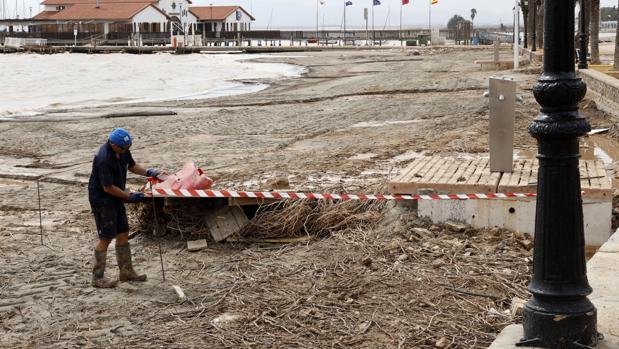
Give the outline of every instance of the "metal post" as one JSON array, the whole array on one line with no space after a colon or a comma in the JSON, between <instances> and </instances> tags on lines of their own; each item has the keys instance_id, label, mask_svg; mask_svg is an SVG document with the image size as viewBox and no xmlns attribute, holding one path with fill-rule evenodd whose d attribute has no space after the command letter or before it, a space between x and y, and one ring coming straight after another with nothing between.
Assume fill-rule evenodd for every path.
<instances>
[{"instance_id":1,"label":"metal post","mask_svg":"<svg viewBox=\"0 0 619 349\"><path fill-rule=\"evenodd\" d=\"M375 35L374 18L374 8L375 6L373 0L371 0L372 2L372 40L372 46L376 45L375 44Z\"/></svg>"},{"instance_id":2,"label":"metal post","mask_svg":"<svg viewBox=\"0 0 619 349\"><path fill-rule=\"evenodd\" d=\"M580 33L579 37L580 41L579 60L578 69L588 69L588 63L587 59L588 53L588 31L586 18L587 14L586 9L586 0L580 0L580 13L579 15Z\"/></svg>"},{"instance_id":3,"label":"metal post","mask_svg":"<svg viewBox=\"0 0 619 349\"><path fill-rule=\"evenodd\" d=\"M521 0L521 8L523 13L524 29L524 48L527 49L528 47L528 39L529 41L528 32L528 20L529 4L529 0Z\"/></svg>"},{"instance_id":4,"label":"metal post","mask_svg":"<svg viewBox=\"0 0 619 349\"><path fill-rule=\"evenodd\" d=\"M431 12L432 6L432 0L429 0L429 43L432 44L432 16Z\"/></svg>"},{"instance_id":5,"label":"metal post","mask_svg":"<svg viewBox=\"0 0 619 349\"><path fill-rule=\"evenodd\" d=\"M344 0L344 11L343 28L343 46L346 46L346 13L347 3L346 5L347 0Z\"/></svg>"},{"instance_id":6,"label":"metal post","mask_svg":"<svg viewBox=\"0 0 619 349\"><path fill-rule=\"evenodd\" d=\"M320 46L319 37L319 0L316 0L316 38L318 46Z\"/></svg>"},{"instance_id":7,"label":"metal post","mask_svg":"<svg viewBox=\"0 0 619 349\"><path fill-rule=\"evenodd\" d=\"M579 167L579 137L590 131L591 127L578 109L578 103L585 97L587 86L575 73L573 28L575 23L574 12L575 0L545 0L545 11L544 70L533 90L536 100L541 104L541 111L529 127L529 132L538 142L539 171L538 176L533 277L528 289L533 294L523 311L524 339L517 345L550 348L588 348L596 345L598 336L596 325L597 310L587 297L592 291L587 279L582 204Z\"/></svg>"},{"instance_id":8,"label":"metal post","mask_svg":"<svg viewBox=\"0 0 619 349\"><path fill-rule=\"evenodd\" d=\"M532 52L536 52L537 50L537 9L539 4L539 0L529 0L532 1L533 7L533 22L532 43Z\"/></svg>"},{"instance_id":9,"label":"metal post","mask_svg":"<svg viewBox=\"0 0 619 349\"><path fill-rule=\"evenodd\" d=\"M401 45L402 46L403 46L402 33L402 27L403 9L403 5L402 0L400 0L400 20L399 33L399 37Z\"/></svg>"},{"instance_id":10,"label":"metal post","mask_svg":"<svg viewBox=\"0 0 619 349\"><path fill-rule=\"evenodd\" d=\"M41 245L43 245L44 244L43 239L44 235L43 231L42 216L41 206L40 187L40 182L38 178L37 181L37 187L38 203L38 207L40 223L40 231Z\"/></svg>"}]
</instances>

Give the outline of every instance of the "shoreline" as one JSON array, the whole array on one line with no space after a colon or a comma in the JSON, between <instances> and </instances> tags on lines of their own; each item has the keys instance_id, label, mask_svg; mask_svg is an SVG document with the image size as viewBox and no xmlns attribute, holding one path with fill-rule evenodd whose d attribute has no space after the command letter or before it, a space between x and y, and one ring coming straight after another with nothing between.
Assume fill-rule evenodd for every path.
<instances>
[{"instance_id":1,"label":"shoreline","mask_svg":"<svg viewBox=\"0 0 619 349\"><path fill-rule=\"evenodd\" d=\"M97 99L85 100L75 100L70 103L53 102L45 106L29 107L19 109L10 109L0 113L0 121L23 120L42 118L53 114L78 112L84 110L140 105L147 106L151 104L214 99L224 97L240 96L258 92L269 88L271 84L284 80L302 77L307 71L306 67L296 64L292 64L273 61L260 61L261 57L236 57L221 63L216 74L232 69L238 69L245 72L221 75L221 80L217 81L212 78L208 80L211 85L204 89L197 88L191 91L185 87L177 91L178 95L170 97L163 96L151 98L137 97L141 88L147 91L153 87L141 86L132 86L132 96L121 96L120 92L106 97L109 101ZM115 59L123 55L114 54L110 55L97 55L89 56L85 69L90 70L94 73L95 68L88 66L93 59L95 64L102 64L107 60L100 57ZM170 69L167 65L177 63L173 58L168 61L159 63L165 69ZM192 84L192 81L181 80L182 85ZM79 86L72 86L73 90L81 90ZM50 69L58 69L53 64ZM201 80L193 77L194 81L198 82ZM36 59L38 64L42 63L40 59ZM125 99L120 101L112 101L115 99ZM136 55L131 60L139 59ZM151 57L144 57L145 62ZM58 98L62 98L59 94Z\"/></svg>"}]
</instances>

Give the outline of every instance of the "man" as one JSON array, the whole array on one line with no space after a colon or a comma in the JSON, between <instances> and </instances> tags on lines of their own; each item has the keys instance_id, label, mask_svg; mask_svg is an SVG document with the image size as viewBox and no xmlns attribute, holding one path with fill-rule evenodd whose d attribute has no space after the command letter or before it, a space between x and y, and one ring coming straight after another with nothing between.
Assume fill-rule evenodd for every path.
<instances>
[{"instance_id":1,"label":"man","mask_svg":"<svg viewBox=\"0 0 619 349\"><path fill-rule=\"evenodd\" d=\"M108 247L112 240L116 238L116 256L120 271L119 276L119 281L146 281L146 275L139 275L133 270L131 252L128 240L129 227L124 202L136 203L145 201L144 193L134 193L126 192L126 186L127 170L139 175L150 177L156 177L161 173L152 169L147 170L135 163L129 150L132 144L132 138L128 131L118 127L111 132L106 143L100 147L94 159L89 184L89 199L97 227L98 239L95 249L92 282L93 286L100 288L111 288L116 286L117 282L104 278Z\"/></svg>"}]
</instances>

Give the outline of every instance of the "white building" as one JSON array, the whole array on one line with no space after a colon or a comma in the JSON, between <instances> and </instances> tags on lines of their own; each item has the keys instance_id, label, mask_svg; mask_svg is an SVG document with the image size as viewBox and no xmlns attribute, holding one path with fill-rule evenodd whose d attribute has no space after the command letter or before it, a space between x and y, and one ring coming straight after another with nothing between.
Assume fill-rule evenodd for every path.
<instances>
[{"instance_id":1,"label":"white building","mask_svg":"<svg viewBox=\"0 0 619 349\"><path fill-rule=\"evenodd\" d=\"M92 36L99 33L104 35L108 38L123 38L132 33L150 34L154 35L158 33L191 34L211 33L215 36L219 36L223 32L251 31L251 22L256 19L240 6L219 6L193 7L190 0L43 0L43 11L32 19L44 21L41 25L34 27L34 31L47 33L72 34L75 28L81 34ZM56 24L49 24L55 20Z\"/></svg>"},{"instance_id":2,"label":"white building","mask_svg":"<svg viewBox=\"0 0 619 349\"><path fill-rule=\"evenodd\" d=\"M197 19L199 30L208 33L213 33L246 31L251 31L251 22L255 20L255 18L241 6L206 6L204 7L191 7L190 11Z\"/></svg>"}]
</instances>

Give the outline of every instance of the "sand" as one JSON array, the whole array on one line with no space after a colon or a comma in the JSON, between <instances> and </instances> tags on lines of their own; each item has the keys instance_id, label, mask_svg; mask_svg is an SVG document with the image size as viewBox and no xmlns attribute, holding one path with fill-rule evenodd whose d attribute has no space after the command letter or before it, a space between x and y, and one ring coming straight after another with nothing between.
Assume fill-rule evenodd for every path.
<instances>
[{"instance_id":1,"label":"sand","mask_svg":"<svg viewBox=\"0 0 619 349\"><path fill-rule=\"evenodd\" d=\"M302 244L282 245L246 244L211 244L208 249L191 255L179 239L162 239L167 281L162 280L156 239L141 235L132 241L136 268L149 274L146 284L125 284L113 291L90 288L91 251L96 238L85 187L93 154L113 127L124 126L135 134L134 157L141 164L173 171L189 160L197 162L216 182L216 188L247 190L263 189L266 180L285 175L294 190L353 192L384 192L386 182L420 154L486 154L488 109L484 93L489 75L512 75L524 100L517 108L517 149L532 151L536 145L525 129L539 109L530 91L537 76L536 69L517 72L481 72L473 61L493 57L490 49L421 49L418 57L409 49L370 51L306 53L303 57L267 56L256 60L306 66L307 73L296 79L272 79L268 89L252 94L209 99L86 108L53 115L68 121L52 122L48 114L27 122L0 122L0 305L1 347L187 347L338 347L433 348L438 340L452 342L454 348L485 348L504 325L520 320L505 314L514 296L527 297L524 287L530 266L529 252L518 248L509 232L472 231L453 235L441 226L434 229L440 238L424 247L402 237L415 226L431 227L409 217L411 212L394 210L376 226L340 231ZM462 252L471 247L481 259L494 257L512 266L485 272ZM99 118L104 112L166 110L177 112L174 116ZM45 246L40 246L35 183L24 178L40 176ZM597 129L611 122L590 104L585 112ZM447 287L468 288L495 296L481 300L449 291ZM519 282L517 289L493 288L502 277ZM460 272L470 276L466 284L450 284L450 275ZM189 300L179 302L171 285L181 285ZM450 327L454 305L466 318ZM435 258L448 263L432 272ZM109 276L117 276L113 254ZM137 188L143 180L131 176L131 184ZM362 267L369 256L375 268Z\"/></svg>"}]
</instances>

